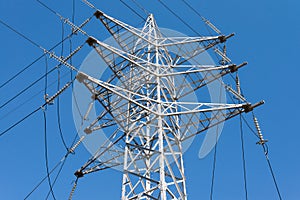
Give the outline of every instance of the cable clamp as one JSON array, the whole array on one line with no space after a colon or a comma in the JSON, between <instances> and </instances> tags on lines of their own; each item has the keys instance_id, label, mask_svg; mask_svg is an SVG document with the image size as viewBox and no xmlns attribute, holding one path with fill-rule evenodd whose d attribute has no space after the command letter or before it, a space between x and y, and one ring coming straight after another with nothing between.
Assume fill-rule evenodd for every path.
<instances>
[{"instance_id":1,"label":"cable clamp","mask_svg":"<svg viewBox=\"0 0 300 200\"><path fill-rule=\"evenodd\" d=\"M49 105L53 105L54 103L53 99L52 101L49 101L49 94L45 94L44 97L45 102Z\"/></svg>"}]
</instances>

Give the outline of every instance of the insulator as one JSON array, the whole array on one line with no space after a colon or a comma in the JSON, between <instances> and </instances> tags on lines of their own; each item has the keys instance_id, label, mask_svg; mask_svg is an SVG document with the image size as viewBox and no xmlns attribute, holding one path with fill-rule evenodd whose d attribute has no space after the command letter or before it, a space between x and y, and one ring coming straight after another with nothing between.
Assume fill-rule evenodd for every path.
<instances>
[{"instance_id":1,"label":"insulator","mask_svg":"<svg viewBox=\"0 0 300 200\"><path fill-rule=\"evenodd\" d=\"M238 76L236 76L236 87L238 94L242 95L241 94L240 81Z\"/></svg>"},{"instance_id":2,"label":"insulator","mask_svg":"<svg viewBox=\"0 0 300 200\"><path fill-rule=\"evenodd\" d=\"M96 9L95 6L88 1L87 0L83 0L83 2L91 8Z\"/></svg>"},{"instance_id":3,"label":"insulator","mask_svg":"<svg viewBox=\"0 0 300 200\"><path fill-rule=\"evenodd\" d=\"M62 64L71 69L75 71L77 71L77 69L75 67L68 63L64 60L59 57L52 52L47 51L49 50L44 49L45 52L49 54L50 58L53 58Z\"/></svg>"},{"instance_id":4,"label":"insulator","mask_svg":"<svg viewBox=\"0 0 300 200\"><path fill-rule=\"evenodd\" d=\"M77 186L77 181L75 181L69 196L68 200L72 200L73 195Z\"/></svg>"},{"instance_id":5,"label":"insulator","mask_svg":"<svg viewBox=\"0 0 300 200\"><path fill-rule=\"evenodd\" d=\"M216 33L221 34L221 31L208 20L204 18L203 17L204 22L212 29L216 32Z\"/></svg>"},{"instance_id":6,"label":"insulator","mask_svg":"<svg viewBox=\"0 0 300 200\"><path fill-rule=\"evenodd\" d=\"M87 120L88 117L91 110L92 110L94 103L94 101L92 101L89 105L88 109L86 113L83 118L83 120Z\"/></svg>"},{"instance_id":7,"label":"insulator","mask_svg":"<svg viewBox=\"0 0 300 200\"><path fill-rule=\"evenodd\" d=\"M101 129L103 127L101 126L97 126L91 129L92 131L93 132Z\"/></svg>"},{"instance_id":8,"label":"insulator","mask_svg":"<svg viewBox=\"0 0 300 200\"><path fill-rule=\"evenodd\" d=\"M78 32L78 31L85 35L86 35L88 34L79 27L75 25L71 22L70 21L70 20L65 18L64 20L64 24L65 23L71 26L74 31L74 32Z\"/></svg>"},{"instance_id":9,"label":"insulator","mask_svg":"<svg viewBox=\"0 0 300 200\"><path fill-rule=\"evenodd\" d=\"M214 51L219 55L222 57L222 61L224 61L228 63L232 62L231 61L226 55L227 54L224 54L221 50L216 47L215 49L214 47Z\"/></svg>"},{"instance_id":10,"label":"insulator","mask_svg":"<svg viewBox=\"0 0 300 200\"><path fill-rule=\"evenodd\" d=\"M223 52L225 56L227 53L227 49L225 44L223 47Z\"/></svg>"},{"instance_id":11,"label":"insulator","mask_svg":"<svg viewBox=\"0 0 300 200\"><path fill-rule=\"evenodd\" d=\"M86 19L83 23L78 26L80 29L83 28L91 19L92 18L87 18L89 19ZM76 35L79 30L79 29L77 29L72 26L71 25L72 29L72 33Z\"/></svg>"},{"instance_id":12,"label":"insulator","mask_svg":"<svg viewBox=\"0 0 300 200\"><path fill-rule=\"evenodd\" d=\"M52 104L50 103L53 102L54 99L58 96L72 84L70 82L68 83L56 93L52 96L46 100L47 105L48 104Z\"/></svg>"},{"instance_id":13,"label":"insulator","mask_svg":"<svg viewBox=\"0 0 300 200\"><path fill-rule=\"evenodd\" d=\"M79 25L79 28L81 28L87 24L91 19L92 18L87 18L89 19L86 19L83 23Z\"/></svg>"},{"instance_id":14,"label":"insulator","mask_svg":"<svg viewBox=\"0 0 300 200\"><path fill-rule=\"evenodd\" d=\"M268 140L266 140L264 139L259 125L258 121L256 117L253 117L254 122L257 132L259 138L259 142L257 142L257 144L261 144L261 145L265 144Z\"/></svg>"},{"instance_id":15,"label":"insulator","mask_svg":"<svg viewBox=\"0 0 300 200\"><path fill-rule=\"evenodd\" d=\"M230 85L225 85L225 89L226 89L230 92L238 99L245 102L247 100L245 98L236 91L229 86Z\"/></svg>"},{"instance_id":16,"label":"insulator","mask_svg":"<svg viewBox=\"0 0 300 200\"><path fill-rule=\"evenodd\" d=\"M79 46L68 55L64 60L65 61L69 60L69 59L81 49L82 49L83 45Z\"/></svg>"},{"instance_id":17,"label":"insulator","mask_svg":"<svg viewBox=\"0 0 300 200\"><path fill-rule=\"evenodd\" d=\"M226 55L227 54L226 45L224 45L223 48L223 52L222 52L224 56L223 58L222 56L221 64L225 65L227 62L225 58L224 58Z\"/></svg>"},{"instance_id":18,"label":"insulator","mask_svg":"<svg viewBox=\"0 0 300 200\"><path fill-rule=\"evenodd\" d=\"M255 126L257 130L259 137L262 137L261 131L258 121L256 117L254 117L254 120Z\"/></svg>"},{"instance_id":19,"label":"insulator","mask_svg":"<svg viewBox=\"0 0 300 200\"><path fill-rule=\"evenodd\" d=\"M75 150L81 143L85 138L85 136L82 136L79 140L69 151L70 153L74 153Z\"/></svg>"}]
</instances>

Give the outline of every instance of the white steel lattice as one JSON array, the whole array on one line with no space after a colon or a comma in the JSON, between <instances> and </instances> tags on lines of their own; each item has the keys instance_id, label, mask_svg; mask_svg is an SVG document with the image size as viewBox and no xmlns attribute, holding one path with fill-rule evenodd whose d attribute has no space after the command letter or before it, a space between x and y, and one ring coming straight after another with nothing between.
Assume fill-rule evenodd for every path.
<instances>
[{"instance_id":1,"label":"white steel lattice","mask_svg":"<svg viewBox=\"0 0 300 200\"><path fill-rule=\"evenodd\" d=\"M102 144L92 158L75 173L79 177L89 173L117 166L122 166L123 175L122 186L122 200L137 199L160 199L164 200L169 199L186 200L187 196L183 160L183 143L190 138L214 126L243 112L248 112L261 103L250 105L239 92L224 84L221 85L243 103L236 104L227 104L218 102L210 103L204 103L185 98L192 93L197 93L202 88L211 82L218 81L225 75L236 71L246 64L237 65L224 63L218 66L212 65L191 64L193 58L216 45L224 42L234 34L226 36L222 35L205 37L167 37L161 33L152 15L149 15L143 28L139 29L132 27L97 10L95 15L103 24L118 44L119 48L113 47L90 36L87 41L105 62L111 71L111 76L106 80L100 80L92 77L82 72L78 73L77 80L86 86L92 94L93 99L102 106L97 117L84 131L89 134L98 129L106 129L110 131L109 140ZM224 60L231 61L220 50L216 49ZM120 148L113 148L116 144ZM168 50L172 47L172 52Z\"/></svg>"}]
</instances>

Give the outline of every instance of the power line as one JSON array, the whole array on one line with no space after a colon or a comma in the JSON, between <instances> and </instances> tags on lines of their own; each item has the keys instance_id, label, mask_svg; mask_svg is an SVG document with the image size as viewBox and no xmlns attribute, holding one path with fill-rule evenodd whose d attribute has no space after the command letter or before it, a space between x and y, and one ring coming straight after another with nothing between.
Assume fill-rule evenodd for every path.
<instances>
[{"instance_id":1,"label":"power line","mask_svg":"<svg viewBox=\"0 0 300 200\"><path fill-rule=\"evenodd\" d=\"M54 200L56 200L52 186L51 181L49 170L48 155L48 150L47 133L47 125L46 110L47 109L43 108L43 112L44 126L44 150L45 162L47 177L49 188L50 188L51 194Z\"/></svg>"},{"instance_id":2,"label":"power line","mask_svg":"<svg viewBox=\"0 0 300 200\"><path fill-rule=\"evenodd\" d=\"M36 43L20 32L10 26L6 23L1 20L0 19L0 23L1 23L8 28L25 39L31 43L35 46L39 48L45 52L43 53L47 53L48 54L62 64L66 65L69 68L73 70L78 71L78 70L71 65L67 63L61 58L57 56L53 53L52 53L48 50L44 48L40 45ZM65 21L70 23L70 21L69 20L64 18L60 15L44 4L38 0L37 1L39 2L44 6L53 12L62 19L66 20ZM71 27L74 27L75 26L76 30L72 33L75 34L78 30L82 30L80 28L81 26L79 27L76 26L72 24L73 26ZM88 18L82 25L82 26L84 25L92 18Z\"/></svg>"},{"instance_id":3,"label":"power line","mask_svg":"<svg viewBox=\"0 0 300 200\"><path fill-rule=\"evenodd\" d=\"M24 199L25 200L29 198L40 186L47 178L48 175L47 175L40 180L42 181L39 181L37 185L28 193ZM50 176L61 164L62 162L63 164L66 160L69 154L68 152L52 169L49 173Z\"/></svg>"},{"instance_id":4,"label":"power line","mask_svg":"<svg viewBox=\"0 0 300 200\"><path fill-rule=\"evenodd\" d=\"M44 136L45 156L45 160L47 176L46 175L47 178L50 190L51 193L54 200L55 199L56 200L53 190L51 182L50 175L59 165L56 166L53 170L49 171L48 156L47 136L47 127L46 108L47 104L51 101L46 101L43 105L32 112L11 126L0 134L0 136L2 136L10 130L35 113L41 109L43 110L44 124ZM70 83L68 83L53 96L49 99L52 101L57 97L66 89L70 86ZM25 198L26 199L37 189L46 178L44 178ZM47 92L46 93L47 86L47 77L46 75L45 82L45 95ZM55 183L61 171L63 166L62 165L55 179ZM63 164L64 164L65 160L67 156L70 153L69 150L64 158ZM46 72L45 72L47 75L47 61L46 64ZM73 82L75 79L71 81ZM47 197L48 199L48 194Z\"/></svg>"},{"instance_id":5,"label":"power line","mask_svg":"<svg viewBox=\"0 0 300 200\"><path fill-rule=\"evenodd\" d=\"M4 107L19 96L23 93L29 89L37 83L43 78L45 77L45 75L41 77L25 88L13 97L0 106L0 109ZM26 39L27 37L22 34L14 29L8 25L6 26L9 28L18 34L19 34L25 37ZM47 73L47 75L53 71L57 68L59 67L55 67ZM64 38L60 43L60 44L64 42L64 40L68 38L69 37ZM71 67L68 67L72 70L74 69L75 71L75 69L71 64ZM40 46L38 47L45 50L44 51L50 52L46 50L42 47ZM60 63L58 66L59 66L62 64ZM44 53L43 56L45 55ZM58 61L61 62L63 61ZM68 66L70 66L69 64Z\"/></svg>"},{"instance_id":6,"label":"power line","mask_svg":"<svg viewBox=\"0 0 300 200\"><path fill-rule=\"evenodd\" d=\"M0 23L5 26L9 29L11 30L26 40L35 46L39 48L41 48L41 46L26 36L15 29L0 19Z\"/></svg>"},{"instance_id":7,"label":"power line","mask_svg":"<svg viewBox=\"0 0 300 200\"><path fill-rule=\"evenodd\" d=\"M66 162L66 160L64 160L61 165L52 183L51 187L53 188L59 177L61 173ZM51 194L51 190L49 190L48 194L47 194L46 198L47 200L50 194Z\"/></svg>"},{"instance_id":8,"label":"power line","mask_svg":"<svg viewBox=\"0 0 300 200\"><path fill-rule=\"evenodd\" d=\"M53 72L56 68L55 66L54 68L53 68L45 74L39 78L35 80L35 81L30 84L25 88L18 93L14 96L8 100L3 104L0 106L0 110L1 109L17 98L19 96L25 92L36 84L48 75Z\"/></svg>"},{"instance_id":9,"label":"power line","mask_svg":"<svg viewBox=\"0 0 300 200\"><path fill-rule=\"evenodd\" d=\"M138 16L143 20L145 21L147 20L138 13L130 6L122 0L119 1L122 3L134 13Z\"/></svg>"},{"instance_id":10,"label":"power line","mask_svg":"<svg viewBox=\"0 0 300 200\"><path fill-rule=\"evenodd\" d=\"M38 57L33 61L18 72L6 81L0 85L0 89L5 86L10 82L16 78L29 68L31 67L47 54L49 54L46 52L45 52L40 56ZM30 39L23 34L19 32L15 29L10 26L6 23L4 21L0 20L0 23L25 39L30 41L34 41ZM75 33L73 32L70 34L61 41L57 43L48 50L48 52L52 51L54 49L60 45L62 43L68 39L70 39ZM40 48L41 48L39 44L38 46ZM35 41L34 44L36 44Z\"/></svg>"},{"instance_id":11,"label":"power line","mask_svg":"<svg viewBox=\"0 0 300 200\"><path fill-rule=\"evenodd\" d=\"M45 80L44 89L44 98L46 98L47 92L48 78L48 60L46 55L45 58L45 72L44 76Z\"/></svg>"},{"instance_id":12,"label":"power line","mask_svg":"<svg viewBox=\"0 0 300 200\"><path fill-rule=\"evenodd\" d=\"M37 108L28 114L24 117L19 120L9 127L0 133L0 137L2 136L12 129L25 120L31 116L44 107L56 98L63 92L68 88L75 79L74 79L70 82L69 82L55 94L51 97L41 106Z\"/></svg>"},{"instance_id":13,"label":"power line","mask_svg":"<svg viewBox=\"0 0 300 200\"><path fill-rule=\"evenodd\" d=\"M216 137L215 139L216 141L214 149L213 166L211 182L210 195L210 200L214 199L213 198L214 185L215 177L216 162L217 158L217 150L219 134L219 125L217 125L216 130ZM222 92L222 86L220 86L219 97L219 102L221 102Z\"/></svg>"},{"instance_id":14,"label":"power line","mask_svg":"<svg viewBox=\"0 0 300 200\"><path fill-rule=\"evenodd\" d=\"M268 166L270 170L274 184L275 185L278 196L279 199L282 200L282 198L279 188L275 175L275 174L272 167L271 162L268 156L268 146L265 144L262 145L265 157L268 164Z\"/></svg>"},{"instance_id":15,"label":"power line","mask_svg":"<svg viewBox=\"0 0 300 200\"><path fill-rule=\"evenodd\" d=\"M73 89L74 89L73 85L74 86L72 82L71 88L72 86L72 94L75 104L75 106L78 112L82 119L83 117L80 111L78 104L77 99L74 93L76 92ZM75 2L77 1L73 0L72 3L72 22L74 25L75 21L76 7L76 6ZM73 50L73 47L72 38L70 38L69 40L70 46L70 50L69 48L70 54ZM71 74L71 81L73 78L73 70L70 70ZM72 62L72 56L70 59L70 64L73 65ZM74 142L76 139L75 137Z\"/></svg>"},{"instance_id":16,"label":"power line","mask_svg":"<svg viewBox=\"0 0 300 200\"><path fill-rule=\"evenodd\" d=\"M49 194L50 192L53 198L54 200L55 198L55 197L52 184L51 181L49 172L48 157L48 152L47 131L47 127L46 112L47 106L46 104L43 110L44 124L44 138L45 158L45 162L47 175L47 179L49 187ZM48 78L47 74L48 70L48 61L46 55L45 57L45 69L46 67L45 76L45 85L44 94L45 98L47 94L47 86ZM48 198L48 194L46 198L47 200Z\"/></svg>"},{"instance_id":17,"label":"power line","mask_svg":"<svg viewBox=\"0 0 300 200\"><path fill-rule=\"evenodd\" d=\"M58 125L60 136L61 139L63 144L67 151L69 151L69 149L66 144L63 134L61 126L60 107L60 103L59 98L58 96L57 103L57 115ZM72 3L72 14L71 21L74 25L75 21L76 7L75 0L73 0ZM72 47L72 40L73 39L69 38L69 53L71 54L73 50ZM54 185L63 167L64 163L63 164L59 170L59 171L53 183L53 185ZM60 86L60 71L58 68L58 89ZM62 39L64 36L64 23L62 20ZM63 56L64 46L62 42L61 47L61 56ZM70 70L70 75L71 81L73 78L73 72L74 71ZM72 56L70 59L70 63L72 66ZM50 192L49 192L47 196L48 197L50 193ZM73 82L72 84L72 89L73 87ZM76 139L77 138L73 139L76 140ZM71 147L73 145L72 143Z\"/></svg>"},{"instance_id":18,"label":"power line","mask_svg":"<svg viewBox=\"0 0 300 200\"><path fill-rule=\"evenodd\" d=\"M0 89L6 85L21 74L26 70L32 66L36 63L42 58L43 58L46 53L43 53L42 55L37 58L28 65L26 66L21 70L14 75L2 84L1 83Z\"/></svg>"},{"instance_id":19,"label":"power line","mask_svg":"<svg viewBox=\"0 0 300 200\"><path fill-rule=\"evenodd\" d=\"M205 23L205 26L209 34L212 35L212 34L211 30L215 31L217 34L221 34L221 32L218 28L202 15L192 6L185 0L182 0L184 4L200 17L203 22ZM217 59L218 59L216 51L214 54ZM220 47L220 44L217 45Z\"/></svg>"},{"instance_id":20,"label":"power line","mask_svg":"<svg viewBox=\"0 0 300 200\"><path fill-rule=\"evenodd\" d=\"M143 12L147 15L149 15L150 14L148 10L146 9L139 3L135 0L132 0L132 2L134 2L142 11L143 9Z\"/></svg>"},{"instance_id":21,"label":"power line","mask_svg":"<svg viewBox=\"0 0 300 200\"><path fill-rule=\"evenodd\" d=\"M76 131L75 136L69 149L67 152L57 164L53 167L49 173L50 176L59 166L60 166L59 170L53 183L52 186L53 187L58 177L61 172L64 165L67 159L70 154L74 154L74 152L78 145L79 144L76 144L77 146L74 146L77 138L78 137L78 133ZM24 199L25 200L29 198L41 185L47 178L48 175L47 175L41 179L32 190L28 193ZM81 126L78 131L79 133L82 129L83 122L82 122ZM47 196L48 198L48 195Z\"/></svg>"},{"instance_id":22,"label":"power line","mask_svg":"<svg viewBox=\"0 0 300 200\"><path fill-rule=\"evenodd\" d=\"M34 110L18 121L5 130L0 133L0 137L2 136L12 129L25 120L34 114L42 108L43 107L38 107L38 108Z\"/></svg>"},{"instance_id":23,"label":"power line","mask_svg":"<svg viewBox=\"0 0 300 200\"><path fill-rule=\"evenodd\" d=\"M41 94L41 93L45 91L45 89L43 89L39 91L29 98L22 102L17 106L15 107L0 118L0 120L2 120L8 116L12 113L24 106L24 105L33 99L37 96ZM56 80L54 81L53 81L49 84L47 85L47 89L52 86L56 83L57 83L57 80ZM62 78L67 76L70 72L66 72L68 73L64 73L62 77Z\"/></svg>"},{"instance_id":24,"label":"power line","mask_svg":"<svg viewBox=\"0 0 300 200\"><path fill-rule=\"evenodd\" d=\"M59 170L53 183L52 186L54 186L54 182L55 184L57 178L61 172L64 165L67 159L70 154L74 154L75 146L74 146L76 142L77 136L78 138L78 134L76 131L75 136L70 147L67 152L57 164L53 167L49 173L50 176L59 166L60 166ZM47 174L46 176L42 178L34 188L28 193L24 199L25 200L29 198L41 185L47 178ZM83 120L80 127L78 130L79 133L82 130ZM69 150L73 149L72 150L72 151Z\"/></svg>"},{"instance_id":25,"label":"power line","mask_svg":"<svg viewBox=\"0 0 300 200\"><path fill-rule=\"evenodd\" d=\"M58 14L56 11L52 9L48 6L39 0L36 0L37 2L43 6L56 15Z\"/></svg>"},{"instance_id":26,"label":"power line","mask_svg":"<svg viewBox=\"0 0 300 200\"><path fill-rule=\"evenodd\" d=\"M75 21L76 7L75 0L73 0L72 3L72 23L76 22Z\"/></svg>"},{"instance_id":27,"label":"power line","mask_svg":"<svg viewBox=\"0 0 300 200\"><path fill-rule=\"evenodd\" d=\"M250 125L243 115L241 115L243 120L249 129L252 134L253 132L253 136L254 134L258 139L259 137L252 127Z\"/></svg>"},{"instance_id":28,"label":"power line","mask_svg":"<svg viewBox=\"0 0 300 200\"><path fill-rule=\"evenodd\" d=\"M58 126L60 137L64 147L65 147L67 151L68 149L68 147L67 146L64 138L62 129L61 124L60 107L60 98L58 95L57 100L57 105L56 103L57 109L57 120ZM58 67L57 74L58 79L57 84L57 90L59 90L60 86L60 78L61 80L60 73L60 67ZM64 50L64 43L62 43L61 46L61 57L63 56ZM64 38L64 23L62 20L62 33L61 37Z\"/></svg>"},{"instance_id":29,"label":"power line","mask_svg":"<svg viewBox=\"0 0 300 200\"><path fill-rule=\"evenodd\" d=\"M256 143L262 146L265 157L268 164L269 169L271 173L274 184L277 192L278 196L279 199L282 200L281 194L276 180L275 174L272 167L270 160L268 156L269 150L267 144L266 145L267 140L264 140L258 124L257 120L255 116L254 111L252 111L252 116L254 120L255 126L256 124L257 133L259 137L260 141Z\"/></svg>"},{"instance_id":30,"label":"power line","mask_svg":"<svg viewBox=\"0 0 300 200\"><path fill-rule=\"evenodd\" d=\"M62 20L63 20L63 22L71 26L73 30L74 33L80 32L84 35L88 36L88 34L80 28L83 28L81 27L87 24L94 16L94 14L90 17L85 20L79 27L72 23L69 19L64 17L60 14L54 10L52 9L44 3L38 0L36 0L37 2L54 14ZM87 4L87 3L85 0L84 2Z\"/></svg>"},{"instance_id":31,"label":"power line","mask_svg":"<svg viewBox=\"0 0 300 200\"><path fill-rule=\"evenodd\" d=\"M183 0L181 1L185 3L184 4L188 6L191 10L197 14L202 20L205 19L199 12L190 5L187 1Z\"/></svg>"},{"instance_id":32,"label":"power line","mask_svg":"<svg viewBox=\"0 0 300 200\"><path fill-rule=\"evenodd\" d=\"M244 135L242 121L242 116L240 113L240 135L241 141L242 155L243 171L244 186L245 194L245 199L248 200L248 196L247 181L246 164L245 158L244 141Z\"/></svg>"},{"instance_id":33,"label":"power line","mask_svg":"<svg viewBox=\"0 0 300 200\"><path fill-rule=\"evenodd\" d=\"M196 34L200 36L202 35L200 34L191 26L184 20L171 9L161 0L158 0L164 7L176 17L191 30Z\"/></svg>"},{"instance_id":34,"label":"power line","mask_svg":"<svg viewBox=\"0 0 300 200\"><path fill-rule=\"evenodd\" d=\"M215 177L216 162L217 156L217 147L218 143L217 140L214 148L213 163L212 175L211 180L210 195L210 200L214 199L213 198L214 185ZM216 137L217 139L217 136Z\"/></svg>"},{"instance_id":35,"label":"power line","mask_svg":"<svg viewBox=\"0 0 300 200\"><path fill-rule=\"evenodd\" d=\"M273 182L275 186L277 194L279 199L282 200L282 198L278 184L276 179L275 174L272 167L271 162L268 156L269 151L268 148L268 147L264 140L262 143L256 143L262 146L265 157L271 174ZM262 139L262 137L259 137L256 132L252 129L248 123L247 124L248 126L252 133L253 132L261 141ZM255 115L253 111L252 110L252 115L253 119L255 119ZM258 131L260 131L259 128L260 127L257 127Z\"/></svg>"},{"instance_id":36,"label":"power line","mask_svg":"<svg viewBox=\"0 0 300 200\"><path fill-rule=\"evenodd\" d=\"M87 0L81 0L81 1L91 8L95 10L97 10L97 8L91 3Z\"/></svg>"},{"instance_id":37,"label":"power line","mask_svg":"<svg viewBox=\"0 0 300 200\"><path fill-rule=\"evenodd\" d=\"M197 35L199 36L203 36L191 26L182 18L177 14L170 8L161 0L158 0L163 6L177 18L192 31ZM214 27L214 25L209 22L209 26L213 29L217 29L218 28ZM214 55L217 57L217 53L215 51ZM210 44L210 41L208 41L206 42ZM210 32L209 29L208 31Z\"/></svg>"},{"instance_id":38,"label":"power line","mask_svg":"<svg viewBox=\"0 0 300 200\"><path fill-rule=\"evenodd\" d=\"M75 0L73 0L72 3L72 17L71 21L74 25L75 21L76 7ZM73 50L73 46L72 39L71 37L69 40L69 53L71 54ZM70 77L72 81L73 78L73 72L74 71L70 70L71 74ZM72 59L73 60L71 56L70 60L70 64L73 65ZM73 89L73 85L72 83L72 87Z\"/></svg>"},{"instance_id":39,"label":"power line","mask_svg":"<svg viewBox=\"0 0 300 200\"><path fill-rule=\"evenodd\" d=\"M248 199L247 183L246 174L246 167L244 151L244 142L243 135L242 120L243 120L249 129L251 133L257 137L258 139L259 137L257 134L247 121L241 113L240 115L240 126L241 134L242 152L243 165L244 181L244 185L246 197L246 200ZM267 144L263 143L262 146L265 157L271 174L273 182L275 186L277 194L279 199L282 200L282 198L278 184L276 178L275 174L272 167L271 162L268 156L268 148ZM253 110L252 113L253 119L255 116Z\"/></svg>"}]
</instances>

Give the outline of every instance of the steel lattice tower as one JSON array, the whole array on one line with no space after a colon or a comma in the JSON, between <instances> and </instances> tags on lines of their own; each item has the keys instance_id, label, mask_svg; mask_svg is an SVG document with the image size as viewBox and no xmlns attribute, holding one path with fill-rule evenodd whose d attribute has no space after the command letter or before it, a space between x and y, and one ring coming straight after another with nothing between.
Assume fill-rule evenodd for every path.
<instances>
[{"instance_id":1,"label":"steel lattice tower","mask_svg":"<svg viewBox=\"0 0 300 200\"><path fill-rule=\"evenodd\" d=\"M194 58L230 38L234 34L226 35L192 37L168 37L161 32L154 19L153 15L149 15L142 29L135 28L109 16L98 10L95 15L103 24L118 44L119 48L111 46L90 36L87 41L105 62L111 71L111 76L106 80L100 80L80 71L77 76L77 80L86 86L91 93L93 101L88 110L96 101L101 106L98 116L85 130L86 135L100 129L106 129L110 132L108 140L100 146L98 150L89 161L82 166L75 174L78 178L96 171L119 166L123 172L122 189L122 200L137 199L158 199L165 200L169 199L186 200L187 197L183 158L183 146L184 142L196 135L218 125L219 123L245 112L249 112L262 102L252 105L247 102L238 89L233 89L227 85L222 83L222 87L233 94L242 103L230 104L217 102L205 103L196 101L188 95L198 92L208 84L221 79L225 75L235 72L246 63L239 65L229 64L227 56L219 50L217 50L224 62L219 65L205 65L193 62Z\"/></svg>"}]
</instances>

